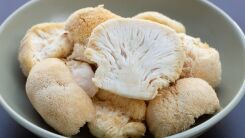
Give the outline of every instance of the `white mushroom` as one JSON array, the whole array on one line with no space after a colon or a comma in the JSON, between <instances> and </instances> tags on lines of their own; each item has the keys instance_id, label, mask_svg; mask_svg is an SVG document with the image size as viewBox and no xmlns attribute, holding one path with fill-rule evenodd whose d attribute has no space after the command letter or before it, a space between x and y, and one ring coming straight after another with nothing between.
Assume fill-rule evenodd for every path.
<instances>
[{"instance_id":1,"label":"white mushroom","mask_svg":"<svg viewBox=\"0 0 245 138\"><path fill-rule=\"evenodd\" d=\"M141 19L152 21L155 22L165 25L166 25L175 30L176 32L181 33L185 33L185 29L184 25L179 22L172 19L160 13L153 11L146 11L148 12L144 12L137 15L132 18Z\"/></svg>"},{"instance_id":2,"label":"white mushroom","mask_svg":"<svg viewBox=\"0 0 245 138\"><path fill-rule=\"evenodd\" d=\"M94 77L94 73L90 65L89 64L84 62L71 60L72 61L67 61L66 64L69 68L71 71L73 78L82 89L91 97L93 97L96 93L98 90L98 88L93 84L92 79Z\"/></svg>"},{"instance_id":3,"label":"white mushroom","mask_svg":"<svg viewBox=\"0 0 245 138\"><path fill-rule=\"evenodd\" d=\"M100 5L96 7L91 7L85 8L78 10L71 15L70 16L67 20L66 23L65 28L69 33L68 35L71 41L73 41L75 45L72 55L68 58L73 59L75 59L85 61L89 63L93 63L92 62L85 58L83 54L84 49L86 49L86 45L93 29L98 25L101 23L113 18L119 18L119 16L106 9L103 8L103 5Z\"/></svg>"},{"instance_id":4,"label":"white mushroom","mask_svg":"<svg viewBox=\"0 0 245 138\"><path fill-rule=\"evenodd\" d=\"M157 90L163 87L167 87L170 82L174 82L179 76L182 70L184 55L183 47L180 42L181 42L176 32L169 28L160 24L143 20L131 19L112 19L97 26L93 31L88 44L88 47L85 51L86 57L98 65L93 81L98 87L109 91L116 94L130 98L148 100L153 99L157 93Z\"/></svg>"},{"instance_id":5,"label":"white mushroom","mask_svg":"<svg viewBox=\"0 0 245 138\"><path fill-rule=\"evenodd\" d=\"M63 58L69 55L73 47L71 43L68 39L67 34L64 30L64 24L62 23L41 23L43 24L38 24L34 26L29 30L28 31L23 39L22 39L18 57L20 64L20 65L25 76L28 76L29 72L34 65L38 62L44 59L49 58Z\"/></svg>"},{"instance_id":6,"label":"white mushroom","mask_svg":"<svg viewBox=\"0 0 245 138\"><path fill-rule=\"evenodd\" d=\"M221 80L221 74L222 70L221 68L221 64L218 51L213 48L209 47L210 46L206 43L202 43L199 38L194 38L185 34L179 34L180 37L182 41L186 55L186 59L184 63L184 66L183 71L181 75L183 77L195 77L203 79L207 81L212 87L217 87Z\"/></svg>"},{"instance_id":7,"label":"white mushroom","mask_svg":"<svg viewBox=\"0 0 245 138\"><path fill-rule=\"evenodd\" d=\"M83 61L91 64L95 64L93 62L88 59L84 56L84 52L87 46L86 45L86 44L75 43L74 45L72 54L70 56L69 55L67 59L70 60L74 60Z\"/></svg>"},{"instance_id":8,"label":"white mushroom","mask_svg":"<svg viewBox=\"0 0 245 138\"><path fill-rule=\"evenodd\" d=\"M91 100L87 94L77 84L73 79L71 74L67 66L62 61L58 59L50 58L51 59L46 59L36 64L31 71L27 79L26 88L26 92L29 99L34 107L37 111L48 124L60 133L67 136L76 135L79 131L80 127L84 126L85 123L90 121L94 119L95 115L95 109Z\"/></svg>"},{"instance_id":9,"label":"white mushroom","mask_svg":"<svg viewBox=\"0 0 245 138\"><path fill-rule=\"evenodd\" d=\"M157 138L165 137L185 130L195 123L195 119L197 119L201 116L205 114L213 114L220 108L219 101L215 92L211 86L205 81L201 79L197 78L184 78L186 79L181 79L177 81L175 85L172 86L167 89L160 90L156 98L149 102L147 109L146 119L148 127L151 133Z\"/></svg>"},{"instance_id":10,"label":"white mushroom","mask_svg":"<svg viewBox=\"0 0 245 138\"><path fill-rule=\"evenodd\" d=\"M122 138L135 137L139 137L143 136L146 130L145 126L142 122L145 118L145 116L146 106L144 101L136 100L118 96L119 95L112 94L108 92L100 90L96 96L93 100L94 105L96 109L96 116L94 120L88 123L88 126L91 133L95 136L99 138Z\"/></svg>"}]
</instances>

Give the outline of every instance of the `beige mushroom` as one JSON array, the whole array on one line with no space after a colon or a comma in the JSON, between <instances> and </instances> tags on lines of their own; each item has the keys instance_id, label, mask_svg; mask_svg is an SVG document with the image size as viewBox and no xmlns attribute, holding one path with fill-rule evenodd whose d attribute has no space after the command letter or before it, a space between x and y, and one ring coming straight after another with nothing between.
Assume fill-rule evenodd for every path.
<instances>
[{"instance_id":1,"label":"beige mushroom","mask_svg":"<svg viewBox=\"0 0 245 138\"><path fill-rule=\"evenodd\" d=\"M72 14L70 16L67 20L65 25L65 29L69 32L69 37L73 42L82 44L86 44L90 36L92 31L97 25L101 24L101 23L113 18L118 18L119 16L106 9L104 9L103 5L100 5L96 7L90 7L81 9L76 11Z\"/></svg>"},{"instance_id":2,"label":"beige mushroom","mask_svg":"<svg viewBox=\"0 0 245 138\"><path fill-rule=\"evenodd\" d=\"M119 18L119 16L106 9L104 9L103 5L100 5L96 7L91 7L85 8L78 10L71 15L70 16L67 20L66 23L65 28L69 33L68 35L71 41L72 40L74 42L75 46L72 55L68 58L73 59L75 59L85 61L91 63L93 63L92 62L85 58L83 54L84 49L86 49L86 47L87 43L92 31L97 25L101 24L101 23L113 18Z\"/></svg>"},{"instance_id":3,"label":"beige mushroom","mask_svg":"<svg viewBox=\"0 0 245 138\"><path fill-rule=\"evenodd\" d=\"M84 126L85 123L90 121L94 119L95 115L95 109L91 100L87 94L77 84L73 79L71 74L67 66L61 60L53 58L49 58L41 61L34 66L29 75L27 79L26 88L26 92L29 99L34 107L44 120L52 127L60 133L67 136L76 135L79 131L80 127Z\"/></svg>"},{"instance_id":4,"label":"beige mushroom","mask_svg":"<svg viewBox=\"0 0 245 138\"><path fill-rule=\"evenodd\" d=\"M121 110L121 112L122 112L128 116L135 120L145 120L146 105L144 101L141 100L131 99L114 94L104 90L100 89L98 93L96 95L97 99L101 100L102 101L108 101L113 104L116 108Z\"/></svg>"},{"instance_id":5,"label":"beige mushroom","mask_svg":"<svg viewBox=\"0 0 245 138\"><path fill-rule=\"evenodd\" d=\"M91 133L95 136L99 138L122 138L135 137L139 137L143 136L146 130L145 124L141 122L145 119L145 116L146 106L144 101L137 100L125 98L102 90L101 89L93 100L94 105L96 109L96 116L94 120L88 123L88 126Z\"/></svg>"},{"instance_id":6,"label":"beige mushroom","mask_svg":"<svg viewBox=\"0 0 245 138\"><path fill-rule=\"evenodd\" d=\"M141 19L152 21L155 22L165 25L166 25L175 30L176 32L181 33L185 33L185 29L184 25L179 22L172 19L160 13L153 11L146 11L148 12L144 12L137 15L132 18Z\"/></svg>"},{"instance_id":7,"label":"beige mushroom","mask_svg":"<svg viewBox=\"0 0 245 138\"><path fill-rule=\"evenodd\" d=\"M90 64L94 64L93 62L88 59L84 56L84 52L87 46L86 44L75 43L74 45L72 54L70 56L69 55L67 59L70 60L74 60L86 62Z\"/></svg>"},{"instance_id":8,"label":"beige mushroom","mask_svg":"<svg viewBox=\"0 0 245 138\"><path fill-rule=\"evenodd\" d=\"M182 70L184 59L184 51L177 33L170 28L157 23L144 20L130 19L112 19L97 26L93 31L88 44L88 47L85 51L85 56L98 65L93 81L98 87L119 95L130 98L145 100L153 99L156 95L158 89L168 86L170 82L174 82L179 76Z\"/></svg>"},{"instance_id":9,"label":"beige mushroom","mask_svg":"<svg viewBox=\"0 0 245 138\"><path fill-rule=\"evenodd\" d=\"M219 85L221 80L221 72L222 74L221 64L218 51L213 48L209 47L210 46L206 43L202 43L199 38L194 38L185 34L179 34L180 37L182 41L186 55L186 59L184 63L184 67L181 76L184 77L195 77L203 79L209 83L212 87L215 87Z\"/></svg>"},{"instance_id":10,"label":"beige mushroom","mask_svg":"<svg viewBox=\"0 0 245 138\"><path fill-rule=\"evenodd\" d=\"M87 63L79 61L71 60L72 61L67 61L66 64L69 68L71 71L73 78L82 89L91 97L92 97L97 93L98 89L93 83L92 80L93 76L94 78L94 73L90 65Z\"/></svg>"},{"instance_id":11,"label":"beige mushroom","mask_svg":"<svg viewBox=\"0 0 245 138\"><path fill-rule=\"evenodd\" d=\"M64 24L62 23L41 23L43 24L38 24L34 26L29 30L28 31L23 39L22 38L21 45L19 51L18 59L20 63L21 69L25 76L29 76L28 75L32 67L38 62L44 59L49 58L63 58L69 55L73 47L71 43L68 39L67 34L64 30Z\"/></svg>"},{"instance_id":12,"label":"beige mushroom","mask_svg":"<svg viewBox=\"0 0 245 138\"><path fill-rule=\"evenodd\" d=\"M195 119L196 119L205 114L213 114L220 108L219 101L215 92L211 86L205 81L201 79L197 78L185 78L177 81L176 84L166 89L159 91L159 95L156 98L149 102L147 109L146 119L148 127L150 131L156 138L165 137L185 130L195 123Z\"/></svg>"}]
</instances>

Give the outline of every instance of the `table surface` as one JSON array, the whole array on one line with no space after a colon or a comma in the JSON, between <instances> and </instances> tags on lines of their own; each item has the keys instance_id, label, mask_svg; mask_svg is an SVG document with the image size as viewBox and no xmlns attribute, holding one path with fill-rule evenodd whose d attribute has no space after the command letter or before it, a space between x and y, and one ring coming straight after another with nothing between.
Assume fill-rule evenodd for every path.
<instances>
[{"instance_id":1,"label":"table surface","mask_svg":"<svg viewBox=\"0 0 245 138\"><path fill-rule=\"evenodd\" d=\"M224 138L238 138L245 137L245 108L244 110L245 104L245 98L243 98L239 105L227 116L220 122L213 127L204 134L199 137L202 138L211 137ZM24 137L36 137L36 136L15 122L4 110L0 104L0 138ZM244 11L245 1L243 0L210 0L230 15L239 25L242 29L244 32L245 30L245 16ZM0 0L0 24L15 10L22 5L28 1L29 0Z\"/></svg>"}]
</instances>

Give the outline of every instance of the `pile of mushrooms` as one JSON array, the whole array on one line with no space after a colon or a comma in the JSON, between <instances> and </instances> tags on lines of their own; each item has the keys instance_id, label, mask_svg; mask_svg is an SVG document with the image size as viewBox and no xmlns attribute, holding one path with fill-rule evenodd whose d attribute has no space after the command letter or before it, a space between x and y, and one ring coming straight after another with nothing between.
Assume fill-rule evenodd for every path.
<instances>
[{"instance_id":1,"label":"pile of mushrooms","mask_svg":"<svg viewBox=\"0 0 245 138\"><path fill-rule=\"evenodd\" d=\"M27 77L26 88L27 95L33 106L47 124L63 135L68 136L76 135L86 123L92 135L99 138L116 138L139 137L144 136L147 128L156 138L168 136L181 132L191 127L200 116L207 114L215 114L220 108L219 100L214 89L221 82L221 65L218 51L199 39L186 34L184 25L160 13L151 11L141 13L131 18L125 18L115 14L100 5L96 7L83 8L75 12L63 23L43 23L33 26L22 39L19 51L18 58L23 74Z\"/></svg>"}]
</instances>

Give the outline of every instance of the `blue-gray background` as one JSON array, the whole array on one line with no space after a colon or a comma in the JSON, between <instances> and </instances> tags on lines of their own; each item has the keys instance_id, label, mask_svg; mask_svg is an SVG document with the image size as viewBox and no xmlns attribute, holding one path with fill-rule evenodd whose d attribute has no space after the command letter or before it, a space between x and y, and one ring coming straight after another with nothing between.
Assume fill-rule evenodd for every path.
<instances>
[{"instance_id":1,"label":"blue-gray background","mask_svg":"<svg viewBox=\"0 0 245 138\"><path fill-rule=\"evenodd\" d=\"M200 137L201 138L206 138L206 137L210 138L214 137L221 138L244 138L245 136L245 98L243 98L239 105L226 117L220 122ZM7 138L24 137L22 138L31 137L36 137L36 136L15 122L3 109L0 104L0 138ZM209 0L214 3L230 15L239 25L242 29L244 32L245 30L245 0ZM15 10L22 5L28 1L29 0L0 0L0 24Z\"/></svg>"}]
</instances>

